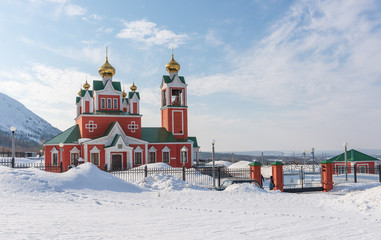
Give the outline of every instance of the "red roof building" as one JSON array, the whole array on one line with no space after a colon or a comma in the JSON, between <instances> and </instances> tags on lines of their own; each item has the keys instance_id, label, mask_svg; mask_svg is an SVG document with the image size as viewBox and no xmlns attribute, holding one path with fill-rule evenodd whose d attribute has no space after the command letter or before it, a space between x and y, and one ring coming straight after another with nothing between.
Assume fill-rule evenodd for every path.
<instances>
[{"instance_id":1,"label":"red roof building","mask_svg":"<svg viewBox=\"0 0 381 240\"><path fill-rule=\"evenodd\" d=\"M131 87L131 91L127 94L121 87L121 83L112 80L115 73L115 68L111 66L106 56L106 62L98 69L102 79L93 81L92 87L86 82L76 98L76 112L75 125L45 143L45 164L56 166L62 163L64 170L78 161L91 162L101 169L109 170L118 169L127 169L150 163L162 162L174 167L180 167L184 165L188 168L193 165L193 161L198 159L199 148L196 137L188 137L188 126L187 85L183 76L179 76L180 65L174 59L172 53L172 60L165 66L169 74L163 76L161 82L161 127L143 127L141 123L142 116L140 112L140 95L134 83Z\"/></svg>"}]
</instances>

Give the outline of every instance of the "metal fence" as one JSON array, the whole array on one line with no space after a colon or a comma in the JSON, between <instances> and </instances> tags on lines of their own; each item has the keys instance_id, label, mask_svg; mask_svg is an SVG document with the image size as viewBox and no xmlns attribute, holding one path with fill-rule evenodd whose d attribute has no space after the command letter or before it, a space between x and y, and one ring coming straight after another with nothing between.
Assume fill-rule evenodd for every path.
<instances>
[{"instance_id":1,"label":"metal fence","mask_svg":"<svg viewBox=\"0 0 381 240\"><path fill-rule=\"evenodd\" d=\"M15 168L36 168L45 171L59 173L63 172L62 165L62 164L58 166L57 165L53 165L45 164L44 162L32 163L22 163L12 162L12 158L0 158L0 166L5 166Z\"/></svg>"},{"instance_id":2,"label":"metal fence","mask_svg":"<svg viewBox=\"0 0 381 240\"><path fill-rule=\"evenodd\" d=\"M345 183L347 182L352 183L362 183L377 182L381 182L381 165L376 166L378 167L348 167L348 173L346 176L345 172L345 168L341 169L337 168L333 177L334 184Z\"/></svg>"},{"instance_id":3,"label":"metal fence","mask_svg":"<svg viewBox=\"0 0 381 240\"><path fill-rule=\"evenodd\" d=\"M222 167L215 167L213 172L213 168L209 167L185 168L148 168L144 166L140 168L135 168L127 170L114 170L109 172L109 173L122 179L128 182L136 183L142 181L147 177L153 177L156 175L167 175L175 177L183 180L191 184L207 188L220 187L224 180L231 179L250 179L251 170L246 168L244 169L229 169Z\"/></svg>"}]
</instances>

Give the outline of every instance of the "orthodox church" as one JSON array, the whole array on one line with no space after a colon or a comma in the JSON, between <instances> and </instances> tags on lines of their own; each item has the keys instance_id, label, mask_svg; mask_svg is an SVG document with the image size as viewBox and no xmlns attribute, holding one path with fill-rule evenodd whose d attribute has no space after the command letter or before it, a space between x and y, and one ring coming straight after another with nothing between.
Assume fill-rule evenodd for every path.
<instances>
[{"instance_id":1,"label":"orthodox church","mask_svg":"<svg viewBox=\"0 0 381 240\"><path fill-rule=\"evenodd\" d=\"M188 137L187 85L183 76L179 76L180 65L175 61L172 52L172 60L165 66L169 74L163 76L161 82L161 127L142 127L141 122L142 116L140 112L140 95L134 83L131 87L131 91L127 93L121 88L121 82L112 81L116 71L114 67L109 63L107 53L105 62L99 69L99 73L102 79L93 81L92 86L86 81L76 98L76 112L75 125L53 138L45 142L45 165L50 166L58 166L62 163L64 171L71 165L83 162L90 162L105 170L128 169L149 163L163 162L173 167L185 167L190 168L198 158L199 148L196 137Z\"/></svg>"}]
</instances>

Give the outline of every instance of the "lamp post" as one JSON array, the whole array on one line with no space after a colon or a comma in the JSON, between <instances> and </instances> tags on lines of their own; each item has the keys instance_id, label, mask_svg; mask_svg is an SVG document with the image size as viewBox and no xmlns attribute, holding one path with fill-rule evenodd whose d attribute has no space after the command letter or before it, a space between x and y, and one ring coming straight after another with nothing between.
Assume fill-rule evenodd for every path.
<instances>
[{"instance_id":1,"label":"lamp post","mask_svg":"<svg viewBox=\"0 0 381 240\"><path fill-rule=\"evenodd\" d=\"M215 187L215 151L214 146L216 141L213 138L212 143L212 171L213 183L213 187Z\"/></svg>"},{"instance_id":2,"label":"lamp post","mask_svg":"<svg viewBox=\"0 0 381 240\"><path fill-rule=\"evenodd\" d=\"M184 145L181 149L182 155L182 161L183 165L182 163L184 169L185 166L185 159L186 155L185 154L187 149L186 149Z\"/></svg>"},{"instance_id":3,"label":"lamp post","mask_svg":"<svg viewBox=\"0 0 381 240\"><path fill-rule=\"evenodd\" d=\"M314 153L315 149L316 148L312 147L312 152L311 152L313 160L312 165L313 163L312 167L313 165L313 172L315 172L315 167L314 162L315 164L314 157Z\"/></svg>"},{"instance_id":4,"label":"lamp post","mask_svg":"<svg viewBox=\"0 0 381 240\"><path fill-rule=\"evenodd\" d=\"M12 163L12 168L14 168L15 162L15 135L16 127L12 126L11 125L10 129L12 133L12 161L11 165Z\"/></svg>"},{"instance_id":5,"label":"lamp post","mask_svg":"<svg viewBox=\"0 0 381 240\"><path fill-rule=\"evenodd\" d=\"M308 151L304 150L303 152L304 158L304 167L306 164L306 152Z\"/></svg>"},{"instance_id":6,"label":"lamp post","mask_svg":"<svg viewBox=\"0 0 381 240\"><path fill-rule=\"evenodd\" d=\"M348 180L347 177L348 177L347 174L348 176L347 161L347 149L348 143L346 142L344 142L343 145L345 149L344 155L345 163L345 177L346 181Z\"/></svg>"},{"instance_id":7,"label":"lamp post","mask_svg":"<svg viewBox=\"0 0 381 240\"><path fill-rule=\"evenodd\" d=\"M62 173L62 168L63 164L62 157L63 148L64 144L63 143L59 143L60 151L60 170Z\"/></svg>"},{"instance_id":8,"label":"lamp post","mask_svg":"<svg viewBox=\"0 0 381 240\"><path fill-rule=\"evenodd\" d=\"M41 148L40 153L40 161L42 165L42 154L43 150Z\"/></svg>"}]
</instances>

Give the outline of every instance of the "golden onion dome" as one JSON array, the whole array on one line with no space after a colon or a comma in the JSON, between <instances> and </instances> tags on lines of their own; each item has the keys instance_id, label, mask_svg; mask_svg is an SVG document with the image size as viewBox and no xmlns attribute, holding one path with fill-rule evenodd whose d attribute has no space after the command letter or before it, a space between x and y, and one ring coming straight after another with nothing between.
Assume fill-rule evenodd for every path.
<instances>
[{"instance_id":1,"label":"golden onion dome","mask_svg":"<svg viewBox=\"0 0 381 240\"><path fill-rule=\"evenodd\" d=\"M130 87L131 91L135 92L137 89L137 88L134 83L133 81L133 85Z\"/></svg>"},{"instance_id":2,"label":"golden onion dome","mask_svg":"<svg viewBox=\"0 0 381 240\"><path fill-rule=\"evenodd\" d=\"M85 83L83 86L84 89L87 90L91 87L90 86L87 81L87 79Z\"/></svg>"},{"instance_id":3,"label":"golden onion dome","mask_svg":"<svg viewBox=\"0 0 381 240\"><path fill-rule=\"evenodd\" d=\"M126 90L123 90L122 95L122 96L124 99L127 95L128 94L124 91Z\"/></svg>"},{"instance_id":4,"label":"golden onion dome","mask_svg":"<svg viewBox=\"0 0 381 240\"><path fill-rule=\"evenodd\" d=\"M167 62L166 69L168 72L169 73L177 73L180 69L180 64L175 61L174 58L174 57L172 53L172 58L170 62L168 64Z\"/></svg>"},{"instance_id":5,"label":"golden onion dome","mask_svg":"<svg viewBox=\"0 0 381 240\"><path fill-rule=\"evenodd\" d=\"M115 75L115 69L108 61L108 57L106 57L106 62L100 67L98 73L99 71L99 73L102 77L109 76L111 77Z\"/></svg>"},{"instance_id":6,"label":"golden onion dome","mask_svg":"<svg viewBox=\"0 0 381 240\"><path fill-rule=\"evenodd\" d=\"M81 96L81 90L82 92L81 88L78 93L79 96Z\"/></svg>"}]
</instances>

